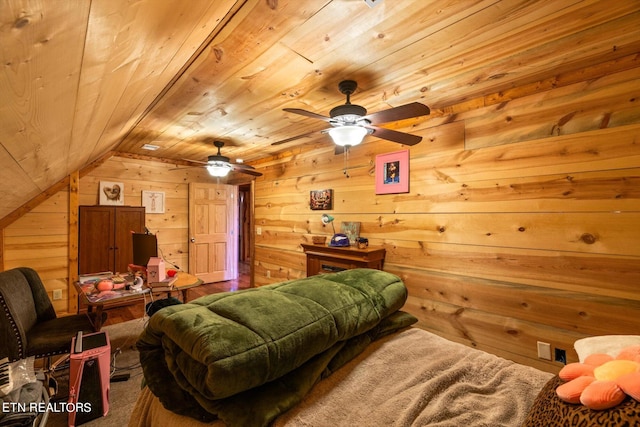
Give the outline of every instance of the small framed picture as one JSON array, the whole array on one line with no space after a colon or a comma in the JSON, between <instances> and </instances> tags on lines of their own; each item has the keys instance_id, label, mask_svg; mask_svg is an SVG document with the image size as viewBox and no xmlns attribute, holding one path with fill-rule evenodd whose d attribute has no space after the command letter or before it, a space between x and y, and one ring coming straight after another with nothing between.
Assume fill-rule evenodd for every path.
<instances>
[{"instance_id":1,"label":"small framed picture","mask_svg":"<svg viewBox=\"0 0 640 427\"><path fill-rule=\"evenodd\" d=\"M165 213L165 193L158 191L142 191L142 204L145 208L145 213Z\"/></svg>"},{"instance_id":2,"label":"small framed picture","mask_svg":"<svg viewBox=\"0 0 640 427\"><path fill-rule=\"evenodd\" d=\"M124 185L120 182L100 181L99 186L99 205L124 205Z\"/></svg>"},{"instance_id":3,"label":"small framed picture","mask_svg":"<svg viewBox=\"0 0 640 427\"><path fill-rule=\"evenodd\" d=\"M314 190L310 191L310 210L329 210L333 209L333 189L326 189L324 190Z\"/></svg>"},{"instance_id":4,"label":"small framed picture","mask_svg":"<svg viewBox=\"0 0 640 427\"><path fill-rule=\"evenodd\" d=\"M341 232L349 237L350 245L355 246L359 237L360 233L360 229L361 223L359 222L341 222Z\"/></svg>"},{"instance_id":5,"label":"small framed picture","mask_svg":"<svg viewBox=\"0 0 640 427\"><path fill-rule=\"evenodd\" d=\"M405 193L409 192L409 150L395 152L376 156L375 179L376 194L386 194Z\"/></svg>"}]
</instances>

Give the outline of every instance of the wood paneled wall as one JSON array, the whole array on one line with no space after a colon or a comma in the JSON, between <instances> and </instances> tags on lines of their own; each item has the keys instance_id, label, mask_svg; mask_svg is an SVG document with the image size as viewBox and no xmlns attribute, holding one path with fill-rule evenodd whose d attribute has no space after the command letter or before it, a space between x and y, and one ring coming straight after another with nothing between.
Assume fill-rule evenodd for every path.
<instances>
[{"instance_id":1,"label":"wood paneled wall","mask_svg":"<svg viewBox=\"0 0 640 427\"><path fill-rule=\"evenodd\" d=\"M188 271L188 182L216 182L201 168L170 170L176 166L171 164L134 158L114 156L110 158L81 178L78 185L77 205L99 205L99 181L123 182L124 186L124 204L132 206L141 206L141 195L143 190L165 191L165 214L146 214L146 225L152 233L157 234L159 250L166 260ZM4 269L22 266L32 267L39 273L51 298L55 288L63 291L63 299L52 301L56 310L60 315L74 310L73 302L69 303L70 290L68 272L70 260L77 259L77 254L71 254L70 246L77 248L77 243L69 246L70 214L69 193L68 189L56 193L4 229Z\"/></svg>"},{"instance_id":2,"label":"wood paneled wall","mask_svg":"<svg viewBox=\"0 0 640 427\"><path fill-rule=\"evenodd\" d=\"M4 229L4 242L3 248L5 270L17 267L31 267L37 271L44 283L51 298L54 290L59 289L63 291L63 299L53 301L56 311L62 313L67 312L68 288L69 233L69 191L60 191L43 202Z\"/></svg>"},{"instance_id":3,"label":"wood paneled wall","mask_svg":"<svg viewBox=\"0 0 640 427\"><path fill-rule=\"evenodd\" d=\"M387 250L385 269L402 277L410 292L405 309L419 318L419 326L450 339L553 372L562 364L537 359L537 340L567 351L568 361L578 360L572 348L574 340L588 335L640 333L640 107L639 67L516 98L486 99L466 111L446 114L404 130L424 136L421 143L410 148L410 193L375 195L375 156L403 149L395 144L375 139L352 149L348 159L333 154L331 142L319 143L310 150L264 162L264 177L256 181L255 223L262 233L256 236L255 279L257 286L305 276L305 258L299 243L311 243L311 236L333 233L319 221L323 212L309 209L309 190L334 189L334 215L337 226L343 221L361 221L361 235Z\"/></svg>"}]
</instances>

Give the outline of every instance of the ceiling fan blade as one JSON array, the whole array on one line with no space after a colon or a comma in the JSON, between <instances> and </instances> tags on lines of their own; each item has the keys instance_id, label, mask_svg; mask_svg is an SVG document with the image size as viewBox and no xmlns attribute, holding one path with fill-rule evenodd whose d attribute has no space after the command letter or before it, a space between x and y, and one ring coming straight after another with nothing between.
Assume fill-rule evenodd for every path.
<instances>
[{"instance_id":1,"label":"ceiling fan blade","mask_svg":"<svg viewBox=\"0 0 640 427\"><path fill-rule=\"evenodd\" d=\"M416 102L407 104L370 114L364 117L363 118L374 124L385 123L423 116L430 114L430 109L426 105Z\"/></svg>"},{"instance_id":2,"label":"ceiling fan blade","mask_svg":"<svg viewBox=\"0 0 640 427\"><path fill-rule=\"evenodd\" d=\"M369 125L365 127L373 130L373 136L387 140L405 145L411 146L419 143L422 139L422 137L406 133L380 127Z\"/></svg>"},{"instance_id":3,"label":"ceiling fan blade","mask_svg":"<svg viewBox=\"0 0 640 427\"><path fill-rule=\"evenodd\" d=\"M257 171L253 167L249 165L231 164L231 167L232 171L235 171L247 174L258 177L263 175L263 174Z\"/></svg>"},{"instance_id":4,"label":"ceiling fan blade","mask_svg":"<svg viewBox=\"0 0 640 427\"><path fill-rule=\"evenodd\" d=\"M309 117L318 119L329 122L331 120L330 117L328 117L301 109L293 108L286 108L282 110L288 112L289 112Z\"/></svg>"},{"instance_id":5,"label":"ceiling fan blade","mask_svg":"<svg viewBox=\"0 0 640 427\"><path fill-rule=\"evenodd\" d=\"M201 164L203 165L184 166L180 166L173 168L168 169L169 171L184 170L198 168L206 168L206 164Z\"/></svg>"},{"instance_id":6,"label":"ceiling fan blade","mask_svg":"<svg viewBox=\"0 0 640 427\"><path fill-rule=\"evenodd\" d=\"M190 162L195 163L206 165L209 164L206 162L197 160L187 159L182 159L182 160Z\"/></svg>"},{"instance_id":7,"label":"ceiling fan blade","mask_svg":"<svg viewBox=\"0 0 640 427\"><path fill-rule=\"evenodd\" d=\"M312 132L307 133L288 138L283 140L277 141L270 145L275 146L283 144L302 138L307 137L311 135L316 133L316 131L312 131Z\"/></svg>"}]
</instances>

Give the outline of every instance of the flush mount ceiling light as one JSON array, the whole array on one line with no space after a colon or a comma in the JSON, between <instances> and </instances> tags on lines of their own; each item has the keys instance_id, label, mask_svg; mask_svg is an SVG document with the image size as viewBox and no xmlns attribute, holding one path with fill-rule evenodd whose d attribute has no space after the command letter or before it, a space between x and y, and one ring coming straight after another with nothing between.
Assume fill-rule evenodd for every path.
<instances>
[{"instance_id":1,"label":"flush mount ceiling light","mask_svg":"<svg viewBox=\"0 0 640 427\"><path fill-rule=\"evenodd\" d=\"M360 144L368 133L367 129L363 127L354 125L348 125L331 128L328 132L334 143L339 146L350 146L352 147Z\"/></svg>"}]
</instances>

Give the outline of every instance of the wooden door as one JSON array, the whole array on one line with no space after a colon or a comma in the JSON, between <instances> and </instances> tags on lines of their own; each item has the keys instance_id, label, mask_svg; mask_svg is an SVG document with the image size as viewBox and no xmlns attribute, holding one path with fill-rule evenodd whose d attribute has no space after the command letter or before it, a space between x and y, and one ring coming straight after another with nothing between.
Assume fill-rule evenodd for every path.
<instances>
[{"instance_id":1,"label":"wooden door","mask_svg":"<svg viewBox=\"0 0 640 427\"><path fill-rule=\"evenodd\" d=\"M237 197L238 192L237 187L223 184L210 184L192 183L189 187L189 231L190 235L189 252L189 272L206 283L236 279L238 258L237 239L238 210Z\"/></svg>"},{"instance_id":2,"label":"wooden door","mask_svg":"<svg viewBox=\"0 0 640 427\"><path fill-rule=\"evenodd\" d=\"M105 206L80 206L79 211L79 240L78 244L79 256L78 264L79 270L79 274L88 274L107 271L112 271L113 266L114 246L113 239L115 224L114 218L115 212L113 207Z\"/></svg>"}]
</instances>

